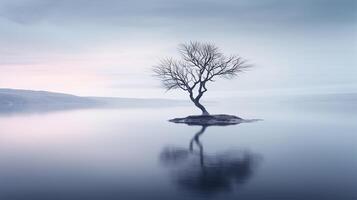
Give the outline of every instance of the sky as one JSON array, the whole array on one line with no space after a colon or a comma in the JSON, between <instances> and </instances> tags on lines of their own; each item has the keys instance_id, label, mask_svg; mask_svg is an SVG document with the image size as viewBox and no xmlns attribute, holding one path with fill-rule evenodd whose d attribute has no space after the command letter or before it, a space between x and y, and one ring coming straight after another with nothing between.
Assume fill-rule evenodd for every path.
<instances>
[{"instance_id":1,"label":"sky","mask_svg":"<svg viewBox=\"0 0 357 200\"><path fill-rule=\"evenodd\" d=\"M0 88L11 88L54 91L86 96L106 96L152 98L180 98L184 96L180 91L166 92L160 86L160 82L152 76L151 68L163 57L177 57L177 44L194 41L215 43L226 55L237 54L248 60L254 67L232 80L218 80L210 85L207 94L210 99L223 95L299 93L357 92L357 2L353 0L214 0L60 0L0 0Z\"/></svg>"}]
</instances>

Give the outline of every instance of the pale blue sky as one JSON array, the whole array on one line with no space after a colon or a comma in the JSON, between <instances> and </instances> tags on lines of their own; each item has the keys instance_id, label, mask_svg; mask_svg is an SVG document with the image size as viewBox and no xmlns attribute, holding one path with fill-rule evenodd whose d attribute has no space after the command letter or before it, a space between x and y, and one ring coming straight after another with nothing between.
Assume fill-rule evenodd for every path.
<instances>
[{"instance_id":1,"label":"pale blue sky","mask_svg":"<svg viewBox=\"0 0 357 200\"><path fill-rule=\"evenodd\" d=\"M0 5L0 87L57 91L83 95L151 97L176 97L178 93L165 93L159 86L159 82L150 76L150 68L163 56L176 56L177 44L192 40L214 42L227 54L238 53L256 66L233 81L218 81L210 92L209 97L226 94L291 91L322 92L346 92L357 91L357 5L355 0L265 0L261 1L241 0L204 1L172 0L123 1L115 0L1 0Z\"/></svg>"}]
</instances>

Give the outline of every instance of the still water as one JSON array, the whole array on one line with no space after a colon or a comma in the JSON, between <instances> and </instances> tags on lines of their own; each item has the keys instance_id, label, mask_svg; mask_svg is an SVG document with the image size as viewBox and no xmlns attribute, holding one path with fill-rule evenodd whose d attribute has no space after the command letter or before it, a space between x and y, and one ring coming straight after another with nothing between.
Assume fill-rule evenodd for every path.
<instances>
[{"instance_id":1,"label":"still water","mask_svg":"<svg viewBox=\"0 0 357 200\"><path fill-rule=\"evenodd\" d=\"M189 115L194 112L190 106L172 107L113 109L92 109L72 110L41 113L17 113L0 115L0 199L8 200L75 199L121 199L125 200L148 199L208 199L307 200L330 199L348 200L357 199L357 120L356 100L301 100L301 102L277 101L268 103L263 100L256 103L240 103L235 101L211 103L208 107L211 112L234 114L244 118L264 120L231 126L217 126L203 127L169 123L167 119Z\"/></svg>"}]
</instances>

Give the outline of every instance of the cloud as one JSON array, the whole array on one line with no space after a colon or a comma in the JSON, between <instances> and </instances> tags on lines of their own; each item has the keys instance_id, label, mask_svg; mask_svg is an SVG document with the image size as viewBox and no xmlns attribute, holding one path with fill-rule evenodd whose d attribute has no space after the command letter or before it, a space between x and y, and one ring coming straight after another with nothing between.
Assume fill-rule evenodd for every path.
<instances>
[{"instance_id":1,"label":"cloud","mask_svg":"<svg viewBox=\"0 0 357 200\"><path fill-rule=\"evenodd\" d=\"M331 23L356 22L356 2L353 0L302 0L298 1L288 0L274 0L252 1L245 0L241 1L229 0L214 1L210 0L173 0L169 1L165 0L148 0L144 1L136 0L104 0L100 1L78 0L63 0L59 1L55 0L3 0L0 4L0 15L3 17L20 24L28 24L39 23L45 21L51 23L82 23L95 24L99 26L103 25L117 25L121 26L166 25L179 22L192 23L204 21L208 23L216 20L230 24L234 26L249 23L289 24L296 23Z\"/></svg>"}]
</instances>

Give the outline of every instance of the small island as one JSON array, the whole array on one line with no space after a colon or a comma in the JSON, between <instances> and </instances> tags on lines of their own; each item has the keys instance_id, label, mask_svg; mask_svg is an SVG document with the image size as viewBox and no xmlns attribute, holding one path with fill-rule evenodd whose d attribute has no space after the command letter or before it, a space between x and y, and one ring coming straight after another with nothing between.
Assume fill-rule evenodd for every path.
<instances>
[{"instance_id":1,"label":"small island","mask_svg":"<svg viewBox=\"0 0 357 200\"><path fill-rule=\"evenodd\" d=\"M233 115L221 114L218 114L214 115L192 115L182 118L176 118L168 120L171 122L187 124L188 125L212 126L214 125L217 126L221 126L234 125L242 123L252 122L256 121L260 121L260 119L243 119L239 117Z\"/></svg>"},{"instance_id":2,"label":"small island","mask_svg":"<svg viewBox=\"0 0 357 200\"><path fill-rule=\"evenodd\" d=\"M231 125L238 124L244 122L245 122L245 120L239 117L233 115L219 114L217 115L192 115L187 117L181 118L175 118L168 121L176 123L182 123L190 125L200 125L204 126L215 125L223 125L221 126L227 125Z\"/></svg>"}]
</instances>

